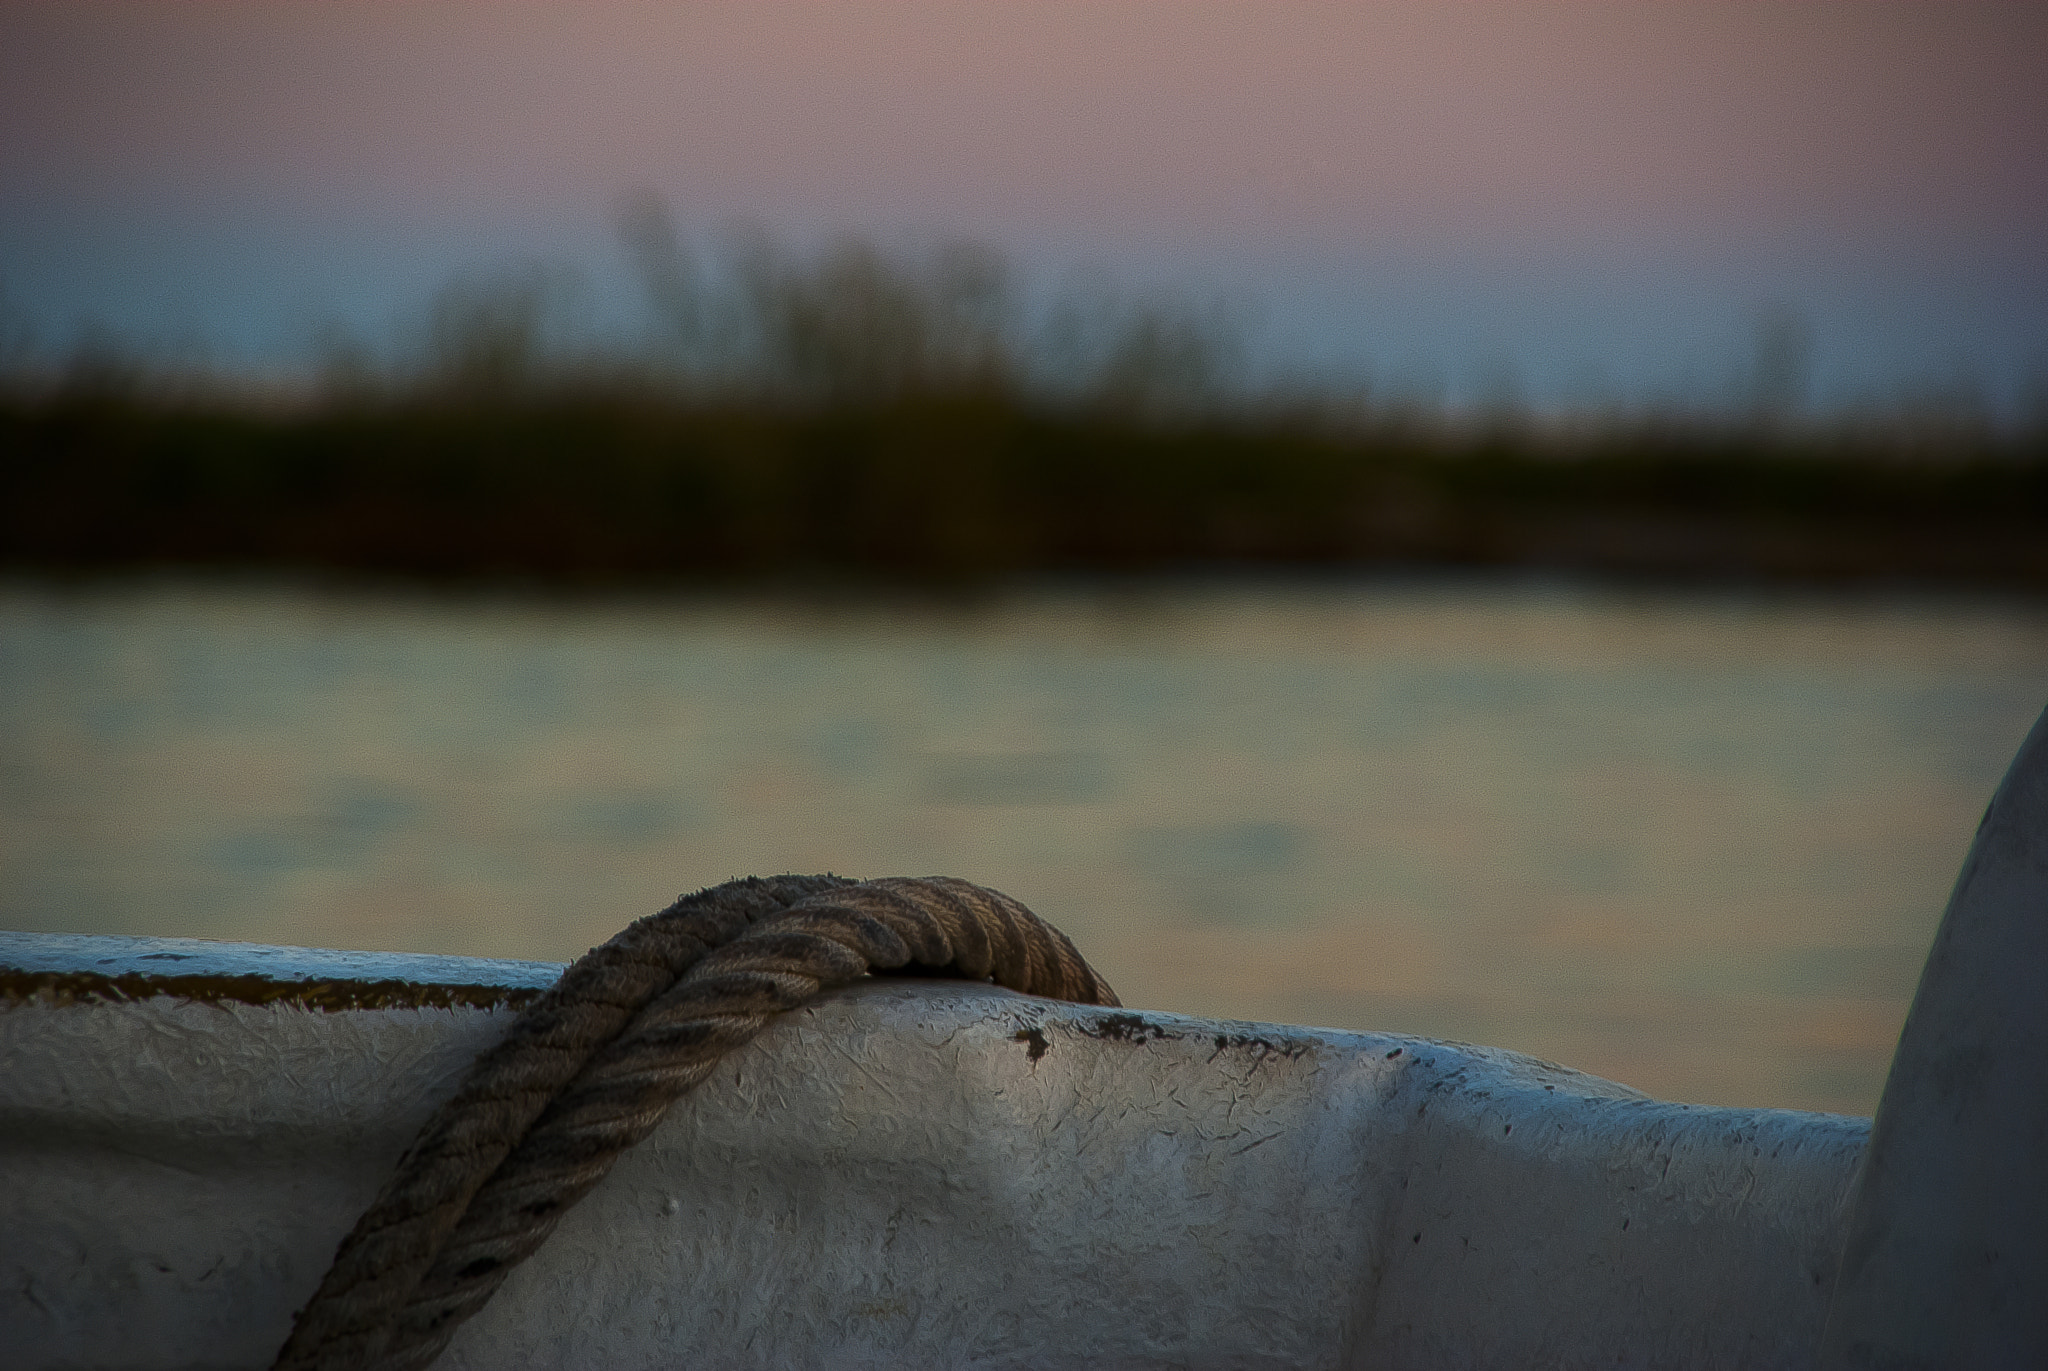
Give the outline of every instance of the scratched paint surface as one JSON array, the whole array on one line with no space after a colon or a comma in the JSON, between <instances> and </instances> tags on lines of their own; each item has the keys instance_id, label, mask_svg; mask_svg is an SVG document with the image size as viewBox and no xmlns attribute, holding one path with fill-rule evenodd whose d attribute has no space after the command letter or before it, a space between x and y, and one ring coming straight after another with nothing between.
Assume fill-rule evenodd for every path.
<instances>
[{"instance_id":1,"label":"scratched paint surface","mask_svg":"<svg viewBox=\"0 0 2048 1371\"><path fill-rule=\"evenodd\" d=\"M2048 694L2048 610L1994 600L1624 593L1516 583L1356 583L1053 587L966 606L733 600L541 603L182 585L67 592L21 582L0 588L0 926L564 960L682 890L747 872L956 873L1010 890L1070 932L1131 1004L1203 1015L1423 1033L1526 1050L1675 1099L1869 1112L1943 901L1990 790Z\"/></svg>"},{"instance_id":2,"label":"scratched paint surface","mask_svg":"<svg viewBox=\"0 0 2048 1371\"><path fill-rule=\"evenodd\" d=\"M1566 1366L1811 1366L1866 1120L1655 1103L1609 1083L1489 1049L1054 1004L984 987L900 982L850 987L781 1018L726 1059L574 1209L435 1363L452 1368L716 1367L1259 1368ZM0 1315L18 1364L36 1367L264 1366L334 1251L434 1102L505 1024L503 1009L390 1007L340 1013L158 996L111 1005L30 1001L0 1010L0 1135L10 1147L0 1183ZM73 948L72 969L202 951L203 945L138 939L140 946ZM222 967L292 962L243 949L194 957ZM385 974L399 958L358 953L359 973Z\"/></svg>"}]
</instances>

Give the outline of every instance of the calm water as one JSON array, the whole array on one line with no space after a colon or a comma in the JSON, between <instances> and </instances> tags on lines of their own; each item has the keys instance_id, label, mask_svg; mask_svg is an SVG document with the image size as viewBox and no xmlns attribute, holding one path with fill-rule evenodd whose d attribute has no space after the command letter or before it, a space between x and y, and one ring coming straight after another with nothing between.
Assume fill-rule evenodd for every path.
<instances>
[{"instance_id":1,"label":"calm water","mask_svg":"<svg viewBox=\"0 0 2048 1371\"><path fill-rule=\"evenodd\" d=\"M726 601L542 604L179 586L72 592L0 585L0 925L566 959L679 892L744 872L955 873L1009 890L1068 930L1132 1005L1213 1015L1421 1032L1524 1049L1680 1099L1869 1111L1949 886L1989 793L2048 694L2048 611L2003 602L1628 594L1499 584L1195 585L1037 592L967 609Z\"/></svg>"}]
</instances>

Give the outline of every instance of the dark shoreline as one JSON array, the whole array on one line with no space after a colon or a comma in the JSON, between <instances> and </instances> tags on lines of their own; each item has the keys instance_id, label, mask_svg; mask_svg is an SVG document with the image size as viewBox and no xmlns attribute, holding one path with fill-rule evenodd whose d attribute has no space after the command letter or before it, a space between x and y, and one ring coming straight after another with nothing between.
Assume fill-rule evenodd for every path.
<instances>
[{"instance_id":1,"label":"dark shoreline","mask_svg":"<svg viewBox=\"0 0 2048 1371\"><path fill-rule=\"evenodd\" d=\"M1509 569L1683 582L1888 583L2048 592L2048 440L1873 423L1797 426L1652 417L1547 427L1524 420L1462 425L1411 413L1333 420L1307 413L1245 412L1163 417L982 394L943 394L837 406L695 401L642 392L570 392L496 397L429 395L286 409L217 398L79 395L0 399L0 568L85 575L146 569L277 570L442 582L518 582L592 587L813 578L972 585L1031 575L1238 569Z\"/></svg>"}]
</instances>

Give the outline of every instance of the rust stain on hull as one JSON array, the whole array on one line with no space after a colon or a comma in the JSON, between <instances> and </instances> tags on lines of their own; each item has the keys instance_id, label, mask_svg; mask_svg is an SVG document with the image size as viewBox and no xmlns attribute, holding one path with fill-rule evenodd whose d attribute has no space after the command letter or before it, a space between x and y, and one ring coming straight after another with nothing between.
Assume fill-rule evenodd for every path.
<instances>
[{"instance_id":1,"label":"rust stain on hull","mask_svg":"<svg viewBox=\"0 0 2048 1371\"><path fill-rule=\"evenodd\" d=\"M262 1006L284 1004L324 1012L397 1008L523 1008L544 993L542 989L484 984L423 983L399 979L336 979L280 980L256 974L159 975L135 972L116 973L60 972L0 968L0 1002L89 1003L123 1003L164 996L205 1003L235 1003Z\"/></svg>"}]
</instances>

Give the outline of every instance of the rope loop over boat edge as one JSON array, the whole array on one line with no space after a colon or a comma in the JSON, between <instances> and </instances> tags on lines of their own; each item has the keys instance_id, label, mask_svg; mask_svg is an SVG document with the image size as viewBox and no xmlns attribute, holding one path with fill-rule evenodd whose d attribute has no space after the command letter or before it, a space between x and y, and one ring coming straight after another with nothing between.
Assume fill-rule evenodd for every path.
<instances>
[{"instance_id":1,"label":"rope loop over boat edge","mask_svg":"<svg viewBox=\"0 0 2048 1371\"><path fill-rule=\"evenodd\" d=\"M347 1238L274 1362L272 1371L410 1371L427 1366L623 1153L653 1131L672 1102L709 1076L724 1055L754 1037L774 1017L868 973L919 972L985 980L1026 994L1113 1007L1118 998L1063 934L1007 895L951 877L893 878L861 882L830 875L737 879L690 895L631 925L566 968L558 982L523 1012L500 1042L477 1059L455 1094L431 1116Z\"/></svg>"}]
</instances>

